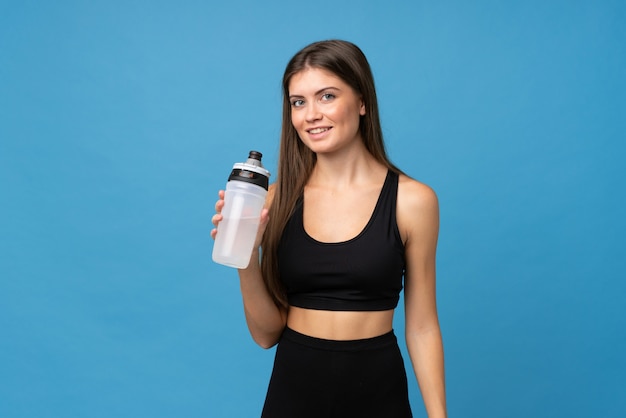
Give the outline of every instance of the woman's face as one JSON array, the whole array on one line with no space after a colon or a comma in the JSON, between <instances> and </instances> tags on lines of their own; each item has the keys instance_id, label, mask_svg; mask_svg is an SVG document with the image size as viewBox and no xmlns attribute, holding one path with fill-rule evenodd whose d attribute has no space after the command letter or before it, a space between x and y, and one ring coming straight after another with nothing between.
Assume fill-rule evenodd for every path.
<instances>
[{"instance_id":1,"label":"woman's face","mask_svg":"<svg viewBox=\"0 0 626 418\"><path fill-rule=\"evenodd\" d=\"M360 116L365 115L365 106L361 98L349 85L329 71L318 68L307 68L293 75L289 83L289 99L291 107L291 121L303 143L315 153L326 153L335 151L361 140L359 129Z\"/></svg>"}]
</instances>

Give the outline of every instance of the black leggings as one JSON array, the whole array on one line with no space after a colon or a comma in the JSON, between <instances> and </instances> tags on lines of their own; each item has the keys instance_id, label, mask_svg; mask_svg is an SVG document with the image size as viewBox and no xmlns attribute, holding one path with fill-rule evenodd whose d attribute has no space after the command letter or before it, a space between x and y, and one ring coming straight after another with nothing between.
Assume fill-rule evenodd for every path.
<instances>
[{"instance_id":1,"label":"black leggings","mask_svg":"<svg viewBox=\"0 0 626 418\"><path fill-rule=\"evenodd\" d=\"M276 353L274 366L261 418L328 418L332 417L349 418L412 418L408 397L407 378L402 357L393 331L377 337L362 340L346 341L325 340L307 336L286 328L280 340Z\"/></svg>"}]
</instances>

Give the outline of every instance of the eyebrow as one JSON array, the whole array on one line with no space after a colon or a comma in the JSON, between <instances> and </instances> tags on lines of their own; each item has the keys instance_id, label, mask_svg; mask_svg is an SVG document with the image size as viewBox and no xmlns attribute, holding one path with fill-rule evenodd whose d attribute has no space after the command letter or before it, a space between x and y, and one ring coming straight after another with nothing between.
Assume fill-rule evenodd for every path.
<instances>
[{"instance_id":1,"label":"eyebrow","mask_svg":"<svg viewBox=\"0 0 626 418\"><path fill-rule=\"evenodd\" d=\"M340 91L342 90L336 87L330 86L329 87L325 87L315 92L314 95L316 96L323 92L329 90L333 90ZM296 98L301 98L305 96L297 95L289 95L289 99Z\"/></svg>"}]
</instances>

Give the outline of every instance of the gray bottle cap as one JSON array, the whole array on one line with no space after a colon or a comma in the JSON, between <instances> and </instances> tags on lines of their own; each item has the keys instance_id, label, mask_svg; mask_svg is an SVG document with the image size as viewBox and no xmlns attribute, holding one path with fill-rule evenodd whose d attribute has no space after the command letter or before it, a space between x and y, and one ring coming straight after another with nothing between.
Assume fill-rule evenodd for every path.
<instances>
[{"instance_id":1,"label":"gray bottle cap","mask_svg":"<svg viewBox=\"0 0 626 418\"><path fill-rule=\"evenodd\" d=\"M261 161L262 153L252 150L249 154L247 161L244 163L235 163L228 180L241 181L257 185L264 188L266 191L268 188L270 172L264 168Z\"/></svg>"}]
</instances>

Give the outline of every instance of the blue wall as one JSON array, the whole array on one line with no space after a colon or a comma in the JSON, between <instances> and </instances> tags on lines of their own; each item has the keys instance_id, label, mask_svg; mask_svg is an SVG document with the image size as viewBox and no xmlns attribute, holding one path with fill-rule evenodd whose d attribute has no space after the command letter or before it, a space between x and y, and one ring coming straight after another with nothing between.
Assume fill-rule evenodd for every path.
<instances>
[{"instance_id":1,"label":"blue wall","mask_svg":"<svg viewBox=\"0 0 626 418\"><path fill-rule=\"evenodd\" d=\"M431 185L439 193L442 219L438 261L438 299L445 344L450 417L623 417L626 412L625 219L626 7L622 1L437 1L371 2L141 1L38 1L0 1L0 417L254 417L260 411L274 355L255 346L245 327L235 271L211 262L210 222L217 190L223 187L231 166L253 148L264 151L266 166L275 173L280 116L280 76L290 56L311 41L337 37L357 42L369 58L375 74L389 154L408 174ZM409 389L417 418L425 416L414 378Z\"/></svg>"}]
</instances>

